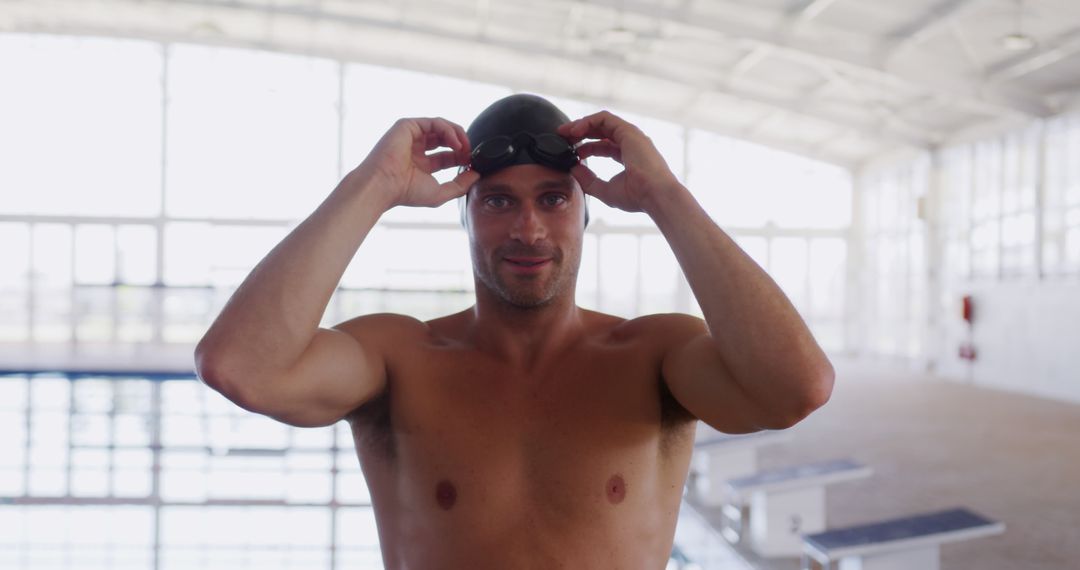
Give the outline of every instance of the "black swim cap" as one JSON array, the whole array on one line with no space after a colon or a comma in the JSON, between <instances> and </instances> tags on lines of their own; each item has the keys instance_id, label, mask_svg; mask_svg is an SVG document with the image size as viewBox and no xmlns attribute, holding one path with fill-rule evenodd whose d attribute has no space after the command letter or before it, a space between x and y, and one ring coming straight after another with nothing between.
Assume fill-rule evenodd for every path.
<instances>
[{"instance_id":1,"label":"black swim cap","mask_svg":"<svg viewBox=\"0 0 1080 570\"><path fill-rule=\"evenodd\" d=\"M474 151L480 144L500 136L514 138L523 132L533 136L550 134L563 138L555 132L559 126L570 121L569 117L548 100L536 95L520 93L508 96L491 104L475 118L466 131L471 147ZM545 164L537 161L531 152L517 152L514 159L498 168L522 164L539 164L551 168L555 168L550 164ZM461 223L465 225L465 204L468 199L466 195L460 204ZM584 206L584 225L588 226L590 217L587 196ZM570 168L559 168L568 172ZM567 140L567 145L574 147Z\"/></svg>"},{"instance_id":2,"label":"black swim cap","mask_svg":"<svg viewBox=\"0 0 1080 570\"><path fill-rule=\"evenodd\" d=\"M476 149L484 142L500 136L513 138L523 132L534 136L548 134L559 136L556 131L559 126L570 121L568 116L549 101L539 96L530 94L515 94L499 100L492 104L479 114L467 129L467 134L472 149ZM499 167L501 168L521 164L539 164L550 167L554 166L537 161L531 152L517 152L513 160Z\"/></svg>"}]
</instances>

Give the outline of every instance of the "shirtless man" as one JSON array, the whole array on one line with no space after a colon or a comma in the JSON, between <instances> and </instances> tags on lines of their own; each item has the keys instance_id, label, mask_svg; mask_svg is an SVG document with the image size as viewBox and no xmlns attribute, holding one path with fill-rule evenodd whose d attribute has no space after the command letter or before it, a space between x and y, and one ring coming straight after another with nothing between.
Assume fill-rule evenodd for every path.
<instances>
[{"instance_id":1,"label":"shirtless man","mask_svg":"<svg viewBox=\"0 0 1080 570\"><path fill-rule=\"evenodd\" d=\"M342 180L325 201L253 269L196 348L197 371L204 382L244 408L296 426L324 426L348 419L371 494L384 562L389 570L482 569L662 569L669 557L697 419L730 434L791 427L829 399L834 370L795 310L776 285L705 213L640 129L607 111L571 121L545 99L519 94L495 103L477 118L468 131L442 118L399 119L364 160ZM471 246L476 288L474 307L426 322L398 314L366 314L326 330L319 321L349 261L382 213L395 206L435 206L466 195L463 215ZM585 193L615 208L649 214L671 245L706 318L658 313L630 320L580 308L575 304L575 286L587 217ZM577 158L608 156L625 166L610 182L601 180ZM466 164L454 180L440 185L430 173Z\"/></svg>"}]
</instances>

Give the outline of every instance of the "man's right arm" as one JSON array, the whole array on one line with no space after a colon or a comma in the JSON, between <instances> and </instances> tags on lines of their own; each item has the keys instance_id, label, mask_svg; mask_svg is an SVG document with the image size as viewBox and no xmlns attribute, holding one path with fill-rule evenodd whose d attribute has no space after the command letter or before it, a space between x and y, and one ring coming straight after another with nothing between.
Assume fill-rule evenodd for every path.
<instances>
[{"instance_id":1,"label":"man's right arm","mask_svg":"<svg viewBox=\"0 0 1080 570\"><path fill-rule=\"evenodd\" d=\"M224 307L195 349L196 369L201 380L243 408L298 426L320 426L333 424L384 389L386 380L384 357L378 344L361 341L351 328L380 326L378 317L363 318L346 327L322 328L318 327L330 299L351 259L380 216L394 205L434 206L463 194L478 176L470 171L441 186L430 173L468 161L468 141L462 128L442 119L402 119L387 132L364 162L347 175L326 199L252 270ZM424 152L443 145L453 150L428 155Z\"/></svg>"}]
</instances>

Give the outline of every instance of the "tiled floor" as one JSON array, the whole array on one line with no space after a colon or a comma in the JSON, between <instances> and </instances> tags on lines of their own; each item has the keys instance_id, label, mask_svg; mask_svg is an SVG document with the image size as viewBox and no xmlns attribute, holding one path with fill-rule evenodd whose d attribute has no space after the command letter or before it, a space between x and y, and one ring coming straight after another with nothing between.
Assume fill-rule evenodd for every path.
<instances>
[{"instance_id":1,"label":"tiled floor","mask_svg":"<svg viewBox=\"0 0 1080 570\"><path fill-rule=\"evenodd\" d=\"M837 362L837 384L829 404L791 430L790 440L760 448L759 467L766 469L847 456L869 465L876 471L870 478L838 484L827 491L827 521L830 529L958 506L964 506L1007 525L1005 535L943 545L942 570L1062 570L1080 568L1080 437L1080 405L1048 400L927 378L920 375L877 371L874 367ZM769 570L787 570L799 567L796 559L764 561L743 550L754 567ZM716 519L717 512L702 511L707 518Z\"/></svg>"}]
</instances>

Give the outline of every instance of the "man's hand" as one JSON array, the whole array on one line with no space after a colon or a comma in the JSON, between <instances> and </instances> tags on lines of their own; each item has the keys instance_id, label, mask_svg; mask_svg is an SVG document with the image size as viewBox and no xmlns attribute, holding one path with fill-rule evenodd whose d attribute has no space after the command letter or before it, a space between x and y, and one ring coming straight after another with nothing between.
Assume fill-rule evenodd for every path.
<instances>
[{"instance_id":1,"label":"man's hand","mask_svg":"<svg viewBox=\"0 0 1080 570\"><path fill-rule=\"evenodd\" d=\"M583 164L575 165L571 172L586 193L595 196L609 206L632 212L649 211L652 204L661 199L665 193L682 186L652 142L638 127L607 111L602 111L562 125L556 131L573 144L585 139L598 139L581 145L577 150L579 157L602 156L611 158L623 165L625 169L608 181L601 180L593 171Z\"/></svg>"},{"instance_id":2,"label":"man's hand","mask_svg":"<svg viewBox=\"0 0 1080 570\"><path fill-rule=\"evenodd\" d=\"M358 176L374 176L387 194L390 205L435 207L464 194L481 176L469 169L459 174L451 181L439 184L432 174L447 168L469 164L471 151L468 137L462 127L442 118L404 118L398 120L382 137L368 156L354 172L362 171ZM426 152L444 146L450 149L430 154Z\"/></svg>"}]
</instances>

